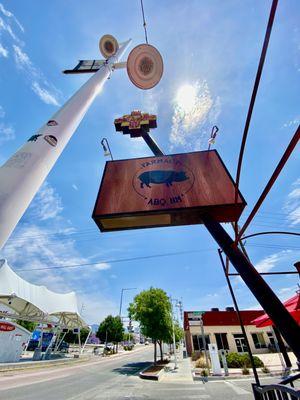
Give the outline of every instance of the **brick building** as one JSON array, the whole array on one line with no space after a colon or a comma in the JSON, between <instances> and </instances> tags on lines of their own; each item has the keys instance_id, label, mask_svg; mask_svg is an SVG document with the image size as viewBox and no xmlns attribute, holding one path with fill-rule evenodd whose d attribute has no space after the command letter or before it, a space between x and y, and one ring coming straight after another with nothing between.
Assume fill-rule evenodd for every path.
<instances>
[{"instance_id":1,"label":"brick building","mask_svg":"<svg viewBox=\"0 0 300 400\"><path fill-rule=\"evenodd\" d=\"M184 311L184 325L186 345L189 356L195 351L203 350L204 347L200 324L202 318L206 344L213 343L217 344L218 349L223 349L232 352L237 352L242 353L247 351L245 340L243 336L237 315L232 307L227 307L224 311L220 311L218 308L214 308L209 311ZM268 352L270 347L274 347L275 343L271 327L257 328L250 322L265 313L261 310L245 310L240 312L243 323L244 324L250 347L253 353L264 353Z\"/></svg>"}]
</instances>

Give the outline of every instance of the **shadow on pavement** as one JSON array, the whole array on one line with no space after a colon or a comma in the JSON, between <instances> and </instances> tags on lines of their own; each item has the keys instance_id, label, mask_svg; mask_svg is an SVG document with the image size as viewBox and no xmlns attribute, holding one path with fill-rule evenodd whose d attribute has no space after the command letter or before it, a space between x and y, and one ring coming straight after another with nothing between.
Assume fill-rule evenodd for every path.
<instances>
[{"instance_id":1,"label":"shadow on pavement","mask_svg":"<svg viewBox=\"0 0 300 400\"><path fill-rule=\"evenodd\" d=\"M118 368L113 369L112 371L119 374L124 375L135 375L139 373L142 370L151 365L151 362L138 362L134 363L128 363Z\"/></svg>"}]
</instances>

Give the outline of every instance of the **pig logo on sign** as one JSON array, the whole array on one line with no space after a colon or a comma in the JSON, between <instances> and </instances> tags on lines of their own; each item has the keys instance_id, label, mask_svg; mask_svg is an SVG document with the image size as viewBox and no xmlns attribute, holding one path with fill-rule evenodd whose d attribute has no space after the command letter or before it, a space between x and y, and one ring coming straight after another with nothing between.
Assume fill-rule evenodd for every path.
<instances>
[{"instance_id":1,"label":"pig logo on sign","mask_svg":"<svg viewBox=\"0 0 300 400\"><path fill-rule=\"evenodd\" d=\"M171 208L180 207L184 202L186 197L193 187L195 181L195 177L191 167L187 164L182 162L180 158L175 156L163 156L161 157L149 158L139 163L139 168L134 175L132 179L132 186L137 195L141 197L151 209L164 208Z\"/></svg>"},{"instance_id":2,"label":"pig logo on sign","mask_svg":"<svg viewBox=\"0 0 300 400\"><path fill-rule=\"evenodd\" d=\"M143 188L145 184L148 188L151 188L150 183L153 184L164 184L168 187L173 185L172 184L175 182L182 182L190 178L187 176L185 171L165 170L156 170L152 171L148 171L144 172L138 176L141 182L140 187Z\"/></svg>"}]
</instances>

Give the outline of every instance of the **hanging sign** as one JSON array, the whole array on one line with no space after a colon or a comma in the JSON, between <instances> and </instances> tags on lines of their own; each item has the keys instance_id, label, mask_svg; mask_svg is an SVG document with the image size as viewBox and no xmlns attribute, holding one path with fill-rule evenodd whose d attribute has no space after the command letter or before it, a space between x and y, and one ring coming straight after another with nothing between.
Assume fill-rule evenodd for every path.
<instances>
[{"instance_id":1,"label":"hanging sign","mask_svg":"<svg viewBox=\"0 0 300 400\"><path fill-rule=\"evenodd\" d=\"M237 221L246 204L240 193L235 205L235 188L234 183L217 152L213 150L155 157L151 157L107 162L92 217L101 231L109 231L151 227L202 224L201 215L209 212L217 222L230 222Z\"/></svg>"}]
</instances>

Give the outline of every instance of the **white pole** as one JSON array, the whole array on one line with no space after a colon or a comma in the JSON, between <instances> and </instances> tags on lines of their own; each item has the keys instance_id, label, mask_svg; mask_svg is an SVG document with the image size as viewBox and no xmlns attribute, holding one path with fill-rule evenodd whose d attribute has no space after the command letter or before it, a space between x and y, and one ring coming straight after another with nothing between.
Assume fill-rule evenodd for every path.
<instances>
[{"instance_id":1,"label":"white pole","mask_svg":"<svg viewBox=\"0 0 300 400\"><path fill-rule=\"evenodd\" d=\"M107 61L51 118L48 122L39 129L0 169L0 249L3 247L20 219L26 210L33 198L72 136L95 98L100 92L105 82L110 76L113 69L113 65L118 62L125 52L131 40L122 44L116 54L108 59Z\"/></svg>"},{"instance_id":2,"label":"white pole","mask_svg":"<svg viewBox=\"0 0 300 400\"><path fill-rule=\"evenodd\" d=\"M172 329L173 345L174 357L175 365L174 369L176 369L178 368L177 359L176 348L175 331L174 323L173 306L173 301L172 297L170 297L171 307L171 311L172 325Z\"/></svg>"},{"instance_id":3,"label":"white pole","mask_svg":"<svg viewBox=\"0 0 300 400\"><path fill-rule=\"evenodd\" d=\"M82 348L80 354L83 354L84 349L92 332L92 328L91 326L87 327L89 328L89 332Z\"/></svg>"}]
</instances>

